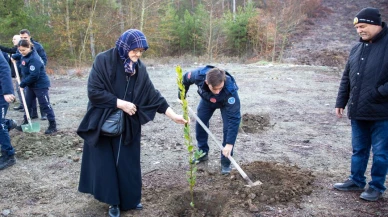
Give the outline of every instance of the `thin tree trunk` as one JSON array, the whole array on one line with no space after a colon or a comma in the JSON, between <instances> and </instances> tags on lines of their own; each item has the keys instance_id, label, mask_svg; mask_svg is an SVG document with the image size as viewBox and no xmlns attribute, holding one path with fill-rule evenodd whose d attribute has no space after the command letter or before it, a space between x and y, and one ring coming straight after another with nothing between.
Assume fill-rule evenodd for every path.
<instances>
[{"instance_id":1,"label":"thin tree trunk","mask_svg":"<svg viewBox=\"0 0 388 217\"><path fill-rule=\"evenodd\" d=\"M145 5L145 1L147 0L142 0L142 7L141 14L140 18L141 16L140 25L140 31L144 31L142 30L143 28L144 23L145 9L146 11Z\"/></svg>"},{"instance_id":2,"label":"thin tree trunk","mask_svg":"<svg viewBox=\"0 0 388 217\"><path fill-rule=\"evenodd\" d=\"M95 48L95 43L93 31L91 31L89 35L90 35L90 46L92 59L94 59L96 55Z\"/></svg>"},{"instance_id":3,"label":"thin tree trunk","mask_svg":"<svg viewBox=\"0 0 388 217\"><path fill-rule=\"evenodd\" d=\"M145 18L145 11L153 5L159 2L160 1L156 1L150 4L146 7L145 4L146 6L146 0L142 0L142 6L140 20L140 29L138 30L143 31L144 22Z\"/></svg>"},{"instance_id":4,"label":"thin tree trunk","mask_svg":"<svg viewBox=\"0 0 388 217\"><path fill-rule=\"evenodd\" d=\"M273 51L272 58L272 62L275 62L276 49L277 33L278 26L276 25L278 25L278 21L276 17L275 18L275 32L273 44Z\"/></svg>"},{"instance_id":5,"label":"thin tree trunk","mask_svg":"<svg viewBox=\"0 0 388 217\"><path fill-rule=\"evenodd\" d=\"M120 24L120 28L121 32L124 32L124 26L125 22L124 18L123 7L122 0L118 0L119 10Z\"/></svg>"},{"instance_id":6,"label":"thin tree trunk","mask_svg":"<svg viewBox=\"0 0 388 217\"><path fill-rule=\"evenodd\" d=\"M96 11L96 8L98 0L96 0L96 1L93 8L92 9L89 19L88 27L87 28L85 32L84 38L81 49L79 56L79 63L83 62L82 61L82 57L84 52L85 52L85 49L88 33L90 30L91 32L93 20L95 9Z\"/></svg>"},{"instance_id":7,"label":"thin tree trunk","mask_svg":"<svg viewBox=\"0 0 388 217\"><path fill-rule=\"evenodd\" d=\"M236 4L235 0L233 0L233 20L237 19L236 18Z\"/></svg>"},{"instance_id":8,"label":"thin tree trunk","mask_svg":"<svg viewBox=\"0 0 388 217\"><path fill-rule=\"evenodd\" d=\"M71 57L74 57L74 49L71 38L70 25L70 19L69 4L70 0L66 0L66 19L65 17L66 23L67 40L68 42L69 50Z\"/></svg>"},{"instance_id":9,"label":"thin tree trunk","mask_svg":"<svg viewBox=\"0 0 388 217\"><path fill-rule=\"evenodd\" d=\"M213 16L212 18L213 10L213 4L210 9L209 20L209 33L207 50L208 54L208 57L211 62L212 58L212 42L213 28L212 24L213 18L212 20Z\"/></svg>"}]
</instances>

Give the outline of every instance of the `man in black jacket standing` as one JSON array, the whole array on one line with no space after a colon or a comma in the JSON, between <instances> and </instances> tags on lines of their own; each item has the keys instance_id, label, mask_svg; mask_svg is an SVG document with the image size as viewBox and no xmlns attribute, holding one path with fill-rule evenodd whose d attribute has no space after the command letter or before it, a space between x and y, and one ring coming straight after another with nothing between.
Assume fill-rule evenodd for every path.
<instances>
[{"instance_id":1,"label":"man in black jacket standing","mask_svg":"<svg viewBox=\"0 0 388 217\"><path fill-rule=\"evenodd\" d=\"M368 184L369 187L360 195L360 198L369 201L375 201L380 198L386 189L385 182L388 169L388 51L387 47L388 41L388 31L387 24L381 21L381 17L378 9L374 8L364 8L358 13L354 19L354 25L360 37L360 41L352 49L341 80L335 107L336 114L340 119L343 114L345 106L348 105L348 116L351 121L352 133L352 145L353 153L351 159L351 169L349 179L342 183L336 183L333 187L338 190L347 191L356 190L363 191L366 184L366 179L365 174L367 167L371 149L372 147L373 159L371 171L371 180Z\"/></svg>"}]
</instances>

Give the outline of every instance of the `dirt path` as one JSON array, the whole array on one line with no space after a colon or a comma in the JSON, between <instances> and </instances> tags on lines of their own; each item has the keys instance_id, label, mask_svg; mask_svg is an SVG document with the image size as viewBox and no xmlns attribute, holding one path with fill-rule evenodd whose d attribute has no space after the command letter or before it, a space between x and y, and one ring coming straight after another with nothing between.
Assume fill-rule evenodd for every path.
<instances>
[{"instance_id":1,"label":"dirt path","mask_svg":"<svg viewBox=\"0 0 388 217\"><path fill-rule=\"evenodd\" d=\"M195 215L189 207L188 188L185 175L188 168L186 151L181 136L182 128L162 115L157 115L154 121L144 126L142 136L143 195L142 203L146 208L142 211L123 212L123 216L302 216L387 216L386 196L378 203L368 203L359 199L357 193L344 193L333 190L331 186L335 182L344 180L348 176L349 158L351 154L349 121L345 118L337 119L332 112L339 81L338 72L336 68L286 65L245 65L231 64L219 66L228 70L234 75L239 85L244 119L242 127L244 131L239 134L235 151L235 158L252 180L259 180L264 183L261 187L245 188L245 182L235 169L230 177L220 175L219 151L214 143L210 143L210 159L207 165L200 165L195 197L197 210ZM86 92L86 78L52 77L51 99L58 119L59 134L48 136L41 134L25 134L11 130L12 141L17 151L18 164L0 172L0 213L5 216L106 216L107 206L86 195L77 192L82 144L82 140L76 136L75 131L85 111L87 101ZM175 110L179 111L179 105L175 103L176 91L174 66L155 66L148 70L155 85L167 99ZM220 115L217 111L211 122L210 129L219 139L223 135L218 127L221 123ZM189 101L193 108L199 103L194 87L189 93ZM10 110L8 116L20 121L21 113ZM44 121L40 121L43 130L47 125ZM184 67L186 71L196 66Z\"/></svg>"}]
</instances>

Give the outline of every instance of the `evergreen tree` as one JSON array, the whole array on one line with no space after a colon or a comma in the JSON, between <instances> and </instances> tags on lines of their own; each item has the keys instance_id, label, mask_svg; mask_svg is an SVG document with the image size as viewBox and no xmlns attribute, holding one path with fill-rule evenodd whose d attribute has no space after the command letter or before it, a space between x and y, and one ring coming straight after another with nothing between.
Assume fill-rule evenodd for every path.
<instances>
[{"instance_id":1,"label":"evergreen tree","mask_svg":"<svg viewBox=\"0 0 388 217\"><path fill-rule=\"evenodd\" d=\"M225 14L225 33L227 37L228 45L228 49L231 55L233 56L237 55L240 56L248 51L249 44L248 31L248 24L250 18L254 17L254 11L253 4L251 3L244 8L240 6L237 8L237 12L234 17L230 11Z\"/></svg>"},{"instance_id":2,"label":"evergreen tree","mask_svg":"<svg viewBox=\"0 0 388 217\"><path fill-rule=\"evenodd\" d=\"M24 0L3 0L0 4L0 29L2 30L0 33L0 38L3 45L8 46L13 46L11 39L12 40L13 35L18 34L21 29L28 27L27 22L28 24L28 16L24 9Z\"/></svg>"}]
</instances>

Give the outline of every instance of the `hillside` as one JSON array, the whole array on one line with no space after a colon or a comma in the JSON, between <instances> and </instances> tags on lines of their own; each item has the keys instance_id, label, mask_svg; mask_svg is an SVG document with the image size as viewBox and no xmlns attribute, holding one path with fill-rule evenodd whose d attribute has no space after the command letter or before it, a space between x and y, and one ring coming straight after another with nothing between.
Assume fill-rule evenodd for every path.
<instances>
[{"instance_id":1,"label":"hillside","mask_svg":"<svg viewBox=\"0 0 388 217\"><path fill-rule=\"evenodd\" d=\"M291 62L299 64L333 66L343 68L349 52L353 44L358 41L358 36L353 26L352 22L354 17L358 11L365 7L374 7L379 9L382 16L383 23L388 21L388 2L385 0L367 0L363 1L355 0L322 0L322 5L316 12L315 17L309 19L302 24L290 40L289 47L285 52L284 58L286 62Z\"/></svg>"}]
</instances>

